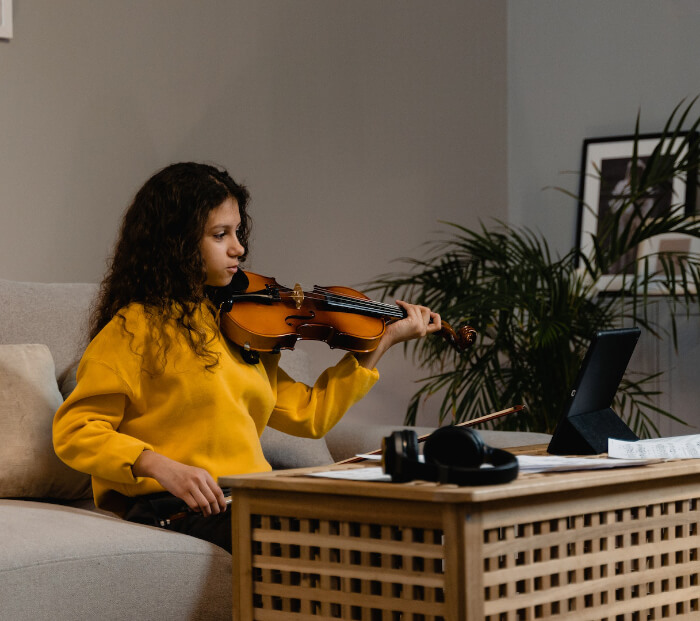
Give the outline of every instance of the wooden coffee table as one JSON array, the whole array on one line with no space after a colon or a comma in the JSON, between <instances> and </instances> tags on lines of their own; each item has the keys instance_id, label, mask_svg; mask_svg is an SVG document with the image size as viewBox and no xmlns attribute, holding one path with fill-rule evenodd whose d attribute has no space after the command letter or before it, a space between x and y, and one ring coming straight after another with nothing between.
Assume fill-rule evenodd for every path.
<instances>
[{"instance_id":1,"label":"wooden coffee table","mask_svg":"<svg viewBox=\"0 0 700 621\"><path fill-rule=\"evenodd\" d=\"M221 485L232 488L234 620L308 620L312 619L458 621L477 619L625 619L700 618L699 547L700 460L685 460L611 470L522 475L514 482L500 486L462 487L423 482L401 484L331 480L307 476L314 468L221 478ZM359 464L339 468L365 467Z\"/></svg>"}]
</instances>

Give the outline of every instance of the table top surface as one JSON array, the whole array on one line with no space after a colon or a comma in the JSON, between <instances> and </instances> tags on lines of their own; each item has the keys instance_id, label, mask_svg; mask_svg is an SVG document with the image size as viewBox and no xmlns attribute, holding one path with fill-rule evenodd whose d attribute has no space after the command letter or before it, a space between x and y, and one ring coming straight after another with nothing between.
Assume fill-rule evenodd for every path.
<instances>
[{"instance_id":1,"label":"table top surface","mask_svg":"<svg viewBox=\"0 0 700 621\"><path fill-rule=\"evenodd\" d=\"M689 477L697 477L700 473L700 459L686 459L661 461L645 465L604 469L557 472L519 474L518 478L508 484L477 486L461 486L422 481L414 481L407 483L376 482L333 479L309 476L311 473L342 469L376 467L378 462L366 462L277 471L221 477L219 483L234 490L271 490L305 493L318 493L342 496L356 496L440 502L485 502L502 499L553 493L596 487L627 485L633 482ZM546 444L508 450L516 454L546 455Z\"/></svg>"}]
</instances>

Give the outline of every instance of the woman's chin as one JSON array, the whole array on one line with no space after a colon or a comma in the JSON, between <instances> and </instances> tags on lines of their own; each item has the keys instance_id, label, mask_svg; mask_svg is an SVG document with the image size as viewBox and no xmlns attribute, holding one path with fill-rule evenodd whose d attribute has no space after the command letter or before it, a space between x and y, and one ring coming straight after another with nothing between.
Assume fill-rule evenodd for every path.
<instances>
[{"instance_id":1,"label":"woman's chin","mask_svg":"<svg viewBox=\"0 0 700 621\"><path fill-rule=\"evenodd\" d=\"M222 277L214 279L207 279L206 285L214 287L225 287L231 284L233 279L233 275L227 275Z\"/></svg>"}]
</instances>

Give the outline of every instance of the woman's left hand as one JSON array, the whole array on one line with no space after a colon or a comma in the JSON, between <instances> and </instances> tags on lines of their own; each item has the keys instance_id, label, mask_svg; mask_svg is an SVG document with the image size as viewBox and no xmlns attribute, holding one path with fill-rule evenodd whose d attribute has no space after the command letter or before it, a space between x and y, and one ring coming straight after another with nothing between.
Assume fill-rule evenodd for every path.
<instances>
[{"instance_id":1,"label":"woman's left hand","mask_svg":"<svg viewBox=\"0 0 700 621\"><path fill-rule=\"evenodd\" d=\"M362 354L355 354L360 365L366 368L374 368L381 357L389 348L398 343L422 337L441 330L441 316L424 306L410 304L397 299L396 303L406 311L407 317L387 325L378 345L375 350Z\"/></svg>"}]
</instances>

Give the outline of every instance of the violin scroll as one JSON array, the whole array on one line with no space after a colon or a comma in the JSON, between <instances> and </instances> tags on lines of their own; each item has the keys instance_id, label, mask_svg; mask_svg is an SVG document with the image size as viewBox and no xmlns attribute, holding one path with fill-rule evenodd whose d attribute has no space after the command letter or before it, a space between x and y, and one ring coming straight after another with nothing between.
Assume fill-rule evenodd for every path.
<instances>
[{"instance_id":1,"label":"violin scroll","mask_svg":"<svg viewBox=\"0 0 700 621\"><path fill-rule=\"evenodd\" d=\"M461 353L474 344L477 336L477 331L469 325L463 325L456 332L451 325L443 320L441 329L434 334L442 336L457 352Z\"/></svg>"}]
</instances>

